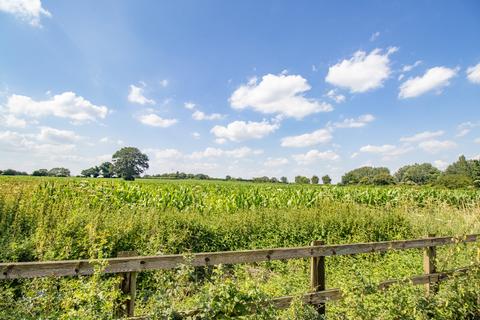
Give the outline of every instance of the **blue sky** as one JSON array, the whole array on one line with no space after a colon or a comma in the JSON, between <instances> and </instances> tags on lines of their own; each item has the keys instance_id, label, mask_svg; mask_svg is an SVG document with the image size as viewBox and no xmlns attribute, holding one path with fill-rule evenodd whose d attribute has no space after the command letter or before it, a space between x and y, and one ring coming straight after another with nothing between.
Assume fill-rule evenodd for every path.
<instances>
[{"instance_id":1,"label":"blue sky","mask_svg":"<svg viewBox=\"0 0 480 320\"><path fill-rule=\"evenodd\" d=\"M469 159L480 156L480 5L478 1L172 1L80 1L0 0L0 167L27 170L65 165L76 175L83 169L109 159L112 153L123 146L137 146L150 156L151 174L180 170L217 176L284 176L329 174L336 180L346 171L363 165L386 166L393 171L407 163L430 162L441 168L464 153Z\"/></svg>"}]
</instances>

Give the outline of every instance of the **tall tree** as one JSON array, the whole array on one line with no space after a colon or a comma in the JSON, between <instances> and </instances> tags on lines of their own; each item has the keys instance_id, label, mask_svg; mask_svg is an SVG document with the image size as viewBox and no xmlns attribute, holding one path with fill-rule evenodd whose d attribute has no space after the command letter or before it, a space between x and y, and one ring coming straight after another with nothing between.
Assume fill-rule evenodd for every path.
<instances>
[{"instance_id":1,"label":"tall tree","mask_svg":"<svg viewBox=\"0 0 480 320\"><path fill-rule=\"evenodd\" d=\"M60 167L56 167L58 168L53 168L49 170L48 174L49 176L60 177L69 177L70 175L70 170L66 168Z\"/></svg>"},{"instance_id":2,"label":"tall tree","mask_svg":"<svg viewBox=\"0 0 480 320\"><path fill-rule=\"evenodd\" d=\"M319 182L319 177L315 175L313 175L311 179L311 183L314 184L318 184Z\"/></svg>"},{"instance_id":3,"label":"tall tree","mask_svg":"<svg viewBox=\"0 0 480 320\"><path fill-rule=\"evenodd\" d=\"M114 167L112 163L110 162L103 162L100 166L99 165L100 173L104 178L109 178L113 177L114 173Z\"/></svg>"},{"instance_id":4,"label":"tall tree","mask_svg":"<svg viewBox=\"0 0 480 320\"><path fill-rule=\"evenodd\" d=\"M393 177L391 177L389 169L385 167L370 167L366 166L359 168L355 169L348 172L342 177L342 184L346 185L351 184L362 184L366 185L379 184L381 185L394 183Z\"/></svg>"},{"instance_id":5,"label":"tall tree","mask_svg":"<svg viewBox=\"0 0 480 320\"><path fill-rule=\"evenodd\" d=\"M332 180L329 176L330 175L324 175L323 177L322 175L322 180L323 184L328 185L330 185Z\"/></svg>"},{"instance_id":6,"label":"tall tree","mask_svg":"<svg viewBox=\"0 0 480 320\"><path fill-rule=\"evenodd\" d=\"M147 155L142 153L138 148L132 147L124 147L113 154L112 158L114 167L114 171L117 176L121 177L125 180L133 180L147 169L150 167L148 163L149 159Z\"/></svg>"},{"instance_id":7,"label":"tall tree","mask_svg":"<svg viewBox=\"0 0 480 320\"><path fill-rule=\"evenodd\" d=\"M407 165L400 168L395 174L395 178L397 182L404 183L412 183L416 184L421 185L432 183L436 181L441 173L441 171L429 163L418 164L416 163L412 165Z\"/></svg>"}]
</instances>

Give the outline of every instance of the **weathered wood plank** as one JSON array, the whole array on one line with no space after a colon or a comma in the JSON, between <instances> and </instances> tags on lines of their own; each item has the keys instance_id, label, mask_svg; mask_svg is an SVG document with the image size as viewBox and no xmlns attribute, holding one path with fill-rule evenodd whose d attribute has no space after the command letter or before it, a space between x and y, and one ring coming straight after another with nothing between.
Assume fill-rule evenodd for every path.
<instances>
[{"instance_id":1,"label":"weathered wood plank","mask_svg":"<svg viewBox=\"0 0 480 320\"><path fill-rule=\"evenodd\" d=\"M410 240L387 241L383 242L330 245L267 249L239 251L202 253L191 254L187 259L182 255L145 256L114 258L104 260L108 265L103 269L104 273L138 272L150 270L173 269L182 264L189 264L193 266L209 266L221 264L234 264L300 258L306 258L339 255L351 255L365 253L421 248L464 242L474 242L478 240L479 235L475 234L460 238L448 237L440 237ZM102 261L88 260L71 260L68 261L26 262L8 263L0 263L0 280L7 279L28 278L50 276L65 276L86 275L93 274L94 266Z\"/></svg>"}]
</instances>

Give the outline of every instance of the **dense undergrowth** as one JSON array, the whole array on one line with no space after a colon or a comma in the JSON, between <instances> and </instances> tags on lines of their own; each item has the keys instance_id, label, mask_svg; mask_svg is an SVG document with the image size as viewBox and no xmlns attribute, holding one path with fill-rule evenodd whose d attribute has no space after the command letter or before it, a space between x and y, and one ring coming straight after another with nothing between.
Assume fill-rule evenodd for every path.
<instances>
[{"instance_id":1,"label":"dense undergrowth","mask_svg":"<svg viewBox=\"0 0 480 320\"><path fill-rule=\"evenodd\" d=\"M114 257L120 251L135 250L142 255L231 250L308 245L312 240L322 240L331 244L418 238L430 233L441 235L460 235L479 232L480 192L473 190L454 190L408 187L337 187L211 182L158 182L154 180L127 183L115 180L35 178L0 178L0 261L32 261ZM311 308L296 301L287 311L275 311L266 303L270 298L286 295L301 295L309 290L309 261L298 259L209 269L184 267L177 270L140 273L138 281L137 314L150 314L160 319L175 319L182 311L199 310L193 317L206 319L227 318L255 311L254 319L313 319L317 317ZM385 292L374 291L375 284L385 279L406 277L422 273L422 253L417 250L327 258L327 286L343 288L346 299L328 305L328 317L334 319L472 319L478 318L479 274L475 269L467 276L442 283L439 294L428 298L423 295L422 288L409 285L396 286ZM114 305L120 300L117 276L95 274L91 277L2 281L0 285L0 319L106 319L113 316ZM442 270L473 264L477 259L477 246L473 244L439 248L438 268Z\"/></svg>"}]
</instances>

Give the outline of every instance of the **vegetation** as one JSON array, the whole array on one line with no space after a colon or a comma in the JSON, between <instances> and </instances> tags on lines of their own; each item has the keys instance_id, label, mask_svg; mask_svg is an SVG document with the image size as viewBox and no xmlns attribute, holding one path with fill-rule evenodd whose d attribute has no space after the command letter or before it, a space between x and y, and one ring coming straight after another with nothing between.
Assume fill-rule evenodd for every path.
<instances>
[{"instance_id":1,"label":"vegetation","mask_svg":"<svg viewBox=\"0 0 480 320\"><path fill-rule=\"evenodd\" d=\"M140 179L132 183L114 179L0 177L0 261L28 261L115 257L119 251L135 250L142 255L231 250L308 245L314 238L330 243L377 241L423 237L429 233L444 235L475 233L480 231L480 191L474 189L452 190L422 186L369 187L365 186L330 186L202 181L169 181L150 179ZM272 297L303 294L309 290L309 263L303 260L291 260L213 268L193 268L186 266L177 270L139 273L137 306L138 314L153 314L160 319L174 319L179 312L196 309L204 319L230 318L256 306L262 311L253 319L315 319L312 309L297 301L287 311L277 311L265 306L265 302ZM389 253L327 258L328 287L340 287L345 290L345 301L328 305L328 315L335 319L425 319L432 314L438 319L463 319L477 316L479 291L478 272L442 284L440 292L436 297L424 298L421 287L399 286L385 293L373 291L374 284L384 279L404 277L422 272L421 251L411 250ZM118 277L97 274L92 277L0 281L0 319L59 319L111 319L113 307L119 300ZM463 245L459 247L443 248L438 252L439 269L448 269L476 262L476 245Z\"/></svg>"},{"instance_id":2,"label":"vegetation","mask_svg":"<svg viewBox=\"0 0 480 320\"><path fill-rule=\"evenodd\" d=\"M147 155L142 153L138 148L132 147L124 147L113 154L112 158L113 162L113 170L117 176L121 177L125 180L133 180L150 167L148 163L149 160Z\"/></svg>"}]
</instances>

